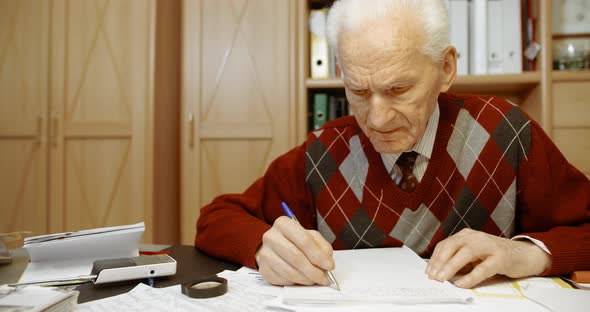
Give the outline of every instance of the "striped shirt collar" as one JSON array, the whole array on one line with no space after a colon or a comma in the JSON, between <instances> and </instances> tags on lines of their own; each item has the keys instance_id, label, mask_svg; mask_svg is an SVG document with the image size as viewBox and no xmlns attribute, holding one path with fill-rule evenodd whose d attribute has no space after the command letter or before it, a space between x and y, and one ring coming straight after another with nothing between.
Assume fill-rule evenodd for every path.
<instances>
[{"instance_id":1,"label":"striped shirt collar","mask_svg":"<svg viewBox=\"0 0 590 312\"><path fill-rule=\"evenodd\" d=\"M421 155L425 157L429 160L431 158L435 140L437 130L439 121L440 112L438 102L428 122L427 126L423 135L418 142L414 146L411 150L416 152ZM392 154L386 153L381 153L382 159L388 172L392 171L394 165L401 154L402 153L396 153Z\"/></svg>"}]
</instances>

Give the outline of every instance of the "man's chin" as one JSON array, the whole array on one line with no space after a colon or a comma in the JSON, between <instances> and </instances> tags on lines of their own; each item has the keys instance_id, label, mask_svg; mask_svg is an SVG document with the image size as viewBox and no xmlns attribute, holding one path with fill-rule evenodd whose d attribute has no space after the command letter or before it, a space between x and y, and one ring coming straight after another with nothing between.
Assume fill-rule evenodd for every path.
<instances>
[{"instance_id":1,"label":"man's chin","mask_svg":"<svg viewBox=\"0 0 590 312\"><path fill-rule=\"evenodd\" d=\"M398 141L381 141L371 140L373 146L376 151L380 153L391 154L398 154L406 151L412 148L410 147L412 146L409 147L404 144Z\"/></svg>"}]
</instances>

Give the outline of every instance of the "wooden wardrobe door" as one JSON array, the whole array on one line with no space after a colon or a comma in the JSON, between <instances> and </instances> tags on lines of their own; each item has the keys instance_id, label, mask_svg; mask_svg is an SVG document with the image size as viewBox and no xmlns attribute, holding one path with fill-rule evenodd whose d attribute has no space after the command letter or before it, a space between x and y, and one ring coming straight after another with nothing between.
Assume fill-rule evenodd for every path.
<instances>
[{"instance_id":1,"label":"wooden wardrobe door","mask_svg":"<svg viewBox=\"0 0 590 312\"><path fill-rule=\"evenodd\" d=\"M152 131L150 126L153 118L153 85L154 1L138 0L119 1L115 0L55 0L53 4L52 50L51 59L52 76L51 119L51 183L52 203L51 231L73 230L125 224L146 221L146 233L143 240L151 241L152 195L151 185Z\"/></svg>"},{"instance_id":2,"label":"wooden wardrobe door","mask_svg":"<svg viewBox=\"0 0 590 312\"><path fill-rule=\"evenodd\" d=\"M294 17L295 2L286 0L218 1L195 1L185 0L184 4L183 35L183 111L186 125L183 129L182 148L183 165L182 176L182 193L181 242L192 243L195 235L195 223L199 214L199 208L220 194L241 192L263 174L270 162L293 146L295 137L293 93L295 89L294 60Z\"/></svg>"},{"instance_id":3,"label":"wooden wardrobe door","mask_svg":"<svg viewBox=\"0 0 590 312\"><path fill-rule=\"evenodd\" d=\"M0 233L18 230L31 230L35 234L44 234L47 230L47 143L46 138L48 94L48 47L49 23L48 16L49 10L48 1L22 0L1 0L0 5Z\"/></svg>"}]
</instances>

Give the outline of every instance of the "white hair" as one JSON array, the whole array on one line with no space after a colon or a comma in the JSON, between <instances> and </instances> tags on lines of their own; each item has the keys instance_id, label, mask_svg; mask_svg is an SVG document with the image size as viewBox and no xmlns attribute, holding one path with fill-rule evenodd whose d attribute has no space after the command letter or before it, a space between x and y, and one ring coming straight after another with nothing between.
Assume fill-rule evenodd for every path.
<instances>
[{"instance_id":1,"label":"white hair","mask_svg":"<svg viewBox=\"0 0 590 312\"><path fill-rule=\"evenodd\" d=\"M449 28L448 15L446 7L442 0L338 0L333 5L329 11L327 19L326 34L329 43L337 52L338 36L342 30L351 30L364 24L368 20L375 20L381 18L396 16L395 13L400 12L403 14L407 12L413 12L418 19L416 23L421 23L425 36L425 40L421 53L431 58L434 62L438 62L442 61L444 51L449 45Z\"/></svg>"}]
</instances>

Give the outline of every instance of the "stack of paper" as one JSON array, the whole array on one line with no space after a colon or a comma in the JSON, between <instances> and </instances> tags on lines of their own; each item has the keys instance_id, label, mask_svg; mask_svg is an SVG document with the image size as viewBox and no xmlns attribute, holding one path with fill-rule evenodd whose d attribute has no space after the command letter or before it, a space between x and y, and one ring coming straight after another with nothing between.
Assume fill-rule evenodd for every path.
<instances>
[{"instance_id":1,"label":"stack of paper","mask_svg":"<svg viewBox=\"0 0 590 312\"><path fill-rule=\"evenodd\" d=\"M427 280L423 271L426 263L411 251L405 248L389 248L346 251L334 251L337 268L334 272L343 289L342 294L334 296L335 290L329 287L281 287L271 285L263 279L259 272L248 268L242 268L237 271L223 271L217 275L228 280L228 292L222 296L205 299L192 299L182 294L180 285L159 289L140 284L128 293L79 305L77 311L96 312L121 310L149 312L154 311L198 311L251 312L264 310L283 311L316 312L410 311L414 312L431 311L465 312L475 310L482 311L548 311L544 307L520 295L520 289L546 288L549 292L562 286L548 278L531 278L515 280L500 277L472 290L459 289L449 284ZM400 293L408 295L407 300L400 300ZM506 291L507 286L519 295L514 296L512 291ZM310 304L299 304L303 302L314 302ZM440 303L452 301L458 303ZM294 305L284 302L299 303ZM360 292L355 294L353 288Z\"/></svg>"},{"instance_id":2,"label":"stack of paper","mask_svg":"<svg viewBox=\"0 0 590 312\"><path fill-rule=\"evenodd\" d=\"M422 304L427 303L470 303L473 298L449 283L442 283L429 279L424 272L427 263L409 248L402 248L379 248L356 250L347 250L334 252L336 267L332 272L340 284L341 291L329 287L313 286L315 287L299 286L286 287L283 299L284 304L317 304L364 303Z\"/></svg>"},{"instance_id":3,"label":"stack of paper","mask_svg":"<svg viewBox=\"0 0 590 312\"><path fill-rule=\"evenodd\" d=\"M182 294L180 284L163 289L153 288L141 283L128 293L85 303L78 306L77 311L84 312L125 311L140 311L144 312L169 311L183 312L187 311L214 312L218 311L229 312L251 312L264 310L265 302L277 298L282 292L284 288L271 285L264 281L258 272L248 269L241 269L237 271L223 271L217 275L228 280L228 292L220 297L197 299L192 299Z\"/></svg>"},{"instance_id":4,"label":"stack of paper","mask_svg":"<svg viewBox=\"0 0 590 312\"><path fill-rule=\"evenodd\" d=\"M24 246L28 253L31 261L20 280L21 283L45 280L69 278L90 274L93 262L100 259L107 259L139 256L139 241L145 229L143 222L136 224L79 231L54 234L32 237L25 239Z\"/></svg>"},{"instance_id":5,"label":"stack of paper","mask_svg":"<svg viewBox=\"0 0 590 312\"><path fill-rule=\"evenodd\" d=\"M41 311L46 311L51 312L56 311L73 311L77 303L79 291L64 291L53 288L40 287L36 286L29 286L16 288L5 286L0 286L0 310L5 311L28 311L32 312Z\"/></svg>"}]
</instances>

